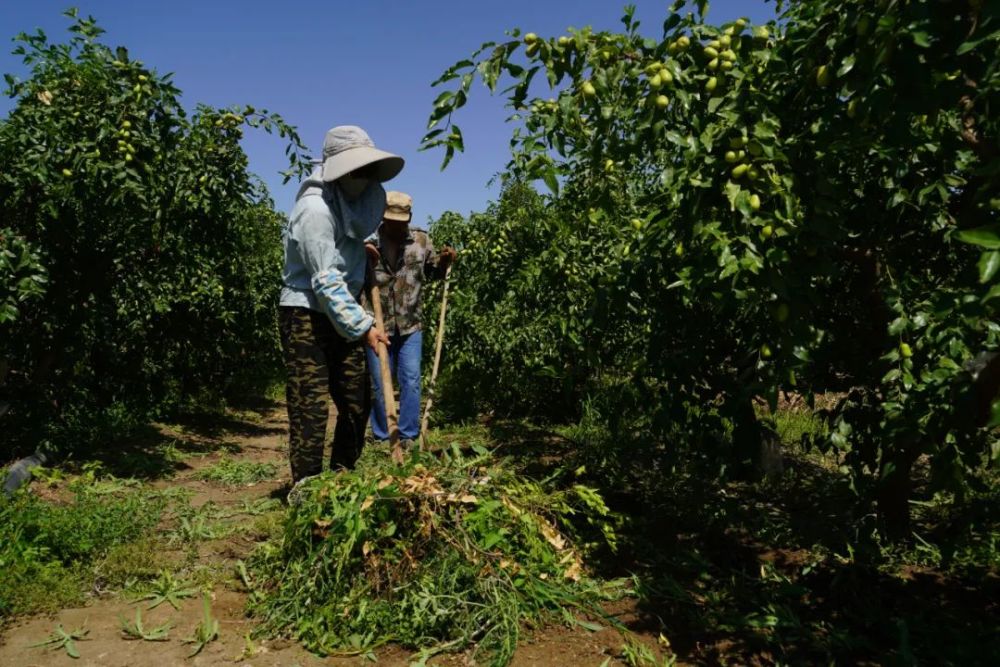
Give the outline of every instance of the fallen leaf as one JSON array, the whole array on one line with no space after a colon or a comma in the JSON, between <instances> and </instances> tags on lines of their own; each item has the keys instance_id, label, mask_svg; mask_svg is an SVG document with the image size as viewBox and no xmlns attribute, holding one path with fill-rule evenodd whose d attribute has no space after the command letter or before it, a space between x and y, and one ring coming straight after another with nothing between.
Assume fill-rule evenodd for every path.
<instances>
[{"instance_id":1,"label":"fallen leaf","mask_svg":"<svg viewBox=\"0 0 1000 667\"><path fill-rule=\"evenodd\" d=\"M505 496L501 500L505 507L507 507L515 516L519 516L523 514L523 510L518 507Z\"/></svg>"},{"instance_id":2,"label":"fallen leaf","mask_svg":"<svg viewBox=\"0 0 1000 667\"><path fill-rule=\"evenodd\" d=\"M546 522L542 521L540 524L541 530L545 538L556 550L560 551L564 549L566 544L565 539L551 526Z\"/></svg>"}]
</instances>

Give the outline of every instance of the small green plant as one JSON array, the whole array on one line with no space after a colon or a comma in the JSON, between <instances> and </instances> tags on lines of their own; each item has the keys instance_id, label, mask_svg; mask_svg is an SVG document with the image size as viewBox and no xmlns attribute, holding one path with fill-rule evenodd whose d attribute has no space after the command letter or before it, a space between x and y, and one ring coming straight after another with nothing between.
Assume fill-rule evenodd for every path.
<instances>
[{"instance_id":1,"label":"small green plant","mask_svg":"<svg viewBox=\"0 0 1000 667\"><path fill-rule=\"evenodd\" d=\"M217 539L224 536L229 532L227 528L213 519L218 518L218 511L214 503L207 503L201 507L185 509L179 518L177 528L171 533L169 538L171 542L181 542L192 544L201 541Z\"/></svg>"},{"instance_id":2,"label":"small green plant","mask_svg":"<svg viewBox=\"0 0 1000 667\"><path fill-rule=\"evenodd\" d=\"M677 658L671 654L660 659L651 648L630 634L625 634L625 642L622 646L622 660L630 667L674 667ZM665 637L660 634L660 644L665 643Z\"/></svg>"},{"instance_id":3,"label":"small green plant","mask_svg":"<svg viewBox=\"0 0 1000 667\"><path fill-rule=\"evenodd\" d=\"M277 473L277 467L274 463L246 461L238 461L228 458L224 458L217 463L201 470L195 475L196 478L229 486L244 486L257 483L265 480L274 478Z\"/></svg>"},{"instance_id":4,"label":"small green plant","mask_svg":"<svg viewBox=\"0 0 1000 667\"><path fill-rule=\"evenodd\" d=\"M239 559L236 564L236 572L241 583L242 583L248 592L254 589L253 582L247 569L245 561Z\"/></svg>"},{"instance_id":5,"label":"small green plant","mask_svg":"<svg viewBox=\"0 0 1000 667\"><path fill-rule=\"evenodd\" d=\"M217 536L216 528L210 524L208 520L202 515L195 515L191 517L181 517L178 528L172 536L177 540L189 543L193 543L198 541L215 539Z\"/></svg>"},{"instance_id":6,"label":"small green plant","mask_svg":"<svg viewBox=\"0 0 1000 667\"><path fill-rule=\"evenodd\" d=\"M196 627L192 636L184 641L184 643L196 645L193 651L188 657L193 657L201 652L207 644L219 638L219 621L212 616L210 602L210 595L206 592L203 597L203 615L202 619Z\"/></svg>"},{"instance_id":7,"label":"small green plant","mask_svg":"<svg viewBox=\"0 0 1000 667\"><path fill-rule=\"evenodd\" d=\"M165 602L169 604L176 610L180 609L179 603L181 599L193 596L196 591L184 587L182 583L175 579L169 571L162 571L159 577L153 584L151 592L138 600L152 600L147 609L151 611Z\"/></svg>"},{"instance_id":8,"label":"small green plant","mask_svg":"<svg viewBox=\"0 0 1000 667\"><path fill-rule=\"evenodd\" d=\"M179 449L177 445L179 441L178 439L174 439L162 447L161 454L165 462L174 464L183 462L188 456L198 456L198 453L190 453L186 454Z\"/></svg>"},{"instance_id":9,"label":"small green plant","mask_svg":"<svg viewBox=\"0 0 1000 667\"><path fill-rule=\"evenodd\" d=\"M122 617L118 617L121 623L121 630L124 638L132 640L157 641L165 641L169 640L168 633L173 624L168 622L160 626L148 630L144 627L142 619L141 609L137 608L134 622L130 622Z\"/></svg>"},{"instance_id":10,"label":"small green plant","mask_svg":"<svg viewBox=\"0 0 1000 667\"><path fill-rule=\"evenodd\" d=\"M251 636L248 632L244 637L244 646L241 653L234 657L234 662L238 662L243 660L247 660L254 657L261 652L262 649L254 643Z\"/></svg>"},{"instance_id":11,"label":"small green plant","mask_svg":"<svg viewBox=\"0 0 1000 667\"><path fill-rule=\"evenodd\" d=\"M75 642L84 640L89 632L89 630L81 628L68 633L60 623L45 641L30 645L29 648L42 647L51 647L55 652L60 649L64 649L69 657L76 659L80 657Z\"/></svg>"},{"instance_id":12,"label":"small green plant","mask_svg":"<svg viewBox=\"0 0 1000 667\"><path fill-rule=\"evenodd\" d=\"M63 470L59 468L53 468L42 466L36 466L31 468L31 473L35 480L51 488L66 480L67 476Z\"/></svg>"}]
</instances>

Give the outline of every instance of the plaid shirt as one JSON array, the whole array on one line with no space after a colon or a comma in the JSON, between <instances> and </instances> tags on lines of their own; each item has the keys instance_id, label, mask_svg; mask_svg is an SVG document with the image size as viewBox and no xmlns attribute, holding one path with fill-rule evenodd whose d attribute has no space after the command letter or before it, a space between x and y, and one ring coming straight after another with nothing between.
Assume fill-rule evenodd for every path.
<instances>
[{"instance_id":1,"label":"plaid shirt","mask_svg":"<svg viewBox=\"0 0 1000 667\"><path fill-rule=\"evenodd\" d=\"M426 231L411 228L400 246L395 267L390 266L384 250L385 243L381 236L381 230L367 240L379 249L381 257L373 272L374 283L379 287L386 333L406 335L421 329L422 310L421 305L421 290L424 280L440 279L444 277L445 271ZM371 305L365 298L365 307L371 312Z\"/></svg>"}]
</instances>

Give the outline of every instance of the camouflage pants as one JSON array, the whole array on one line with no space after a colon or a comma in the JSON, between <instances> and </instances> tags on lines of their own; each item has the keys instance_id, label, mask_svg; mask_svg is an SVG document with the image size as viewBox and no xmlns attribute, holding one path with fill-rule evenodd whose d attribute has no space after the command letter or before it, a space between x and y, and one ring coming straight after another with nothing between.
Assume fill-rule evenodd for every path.
<instances>
[{"instance_id":1,"label":"camouflage pants","mask_svg":"<svg viewBox=\"0 0 1000 667\"><path fill-rule=\"evenodd\" d=\"M293 482L321 472L328 414L326 396L331 396L337 411L330 465L331 469L352 468L362 452L366 425L370 410L370 381L363 341L348 342L338 335L326 315L307 308L280 307L279 318L284 360L287 372L286 397L290 428L289 453Z\"/></svg>"}]
</instances>

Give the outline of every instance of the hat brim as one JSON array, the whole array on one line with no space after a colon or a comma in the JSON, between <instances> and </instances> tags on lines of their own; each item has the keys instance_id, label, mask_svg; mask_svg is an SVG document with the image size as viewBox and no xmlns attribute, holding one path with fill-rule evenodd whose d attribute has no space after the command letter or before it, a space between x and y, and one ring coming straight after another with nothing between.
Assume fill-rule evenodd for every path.
<instances>
[{"instance_id":1,"label":"hat brim","mask_svg":"<svg viewBox=\"0 0 1000 667\"><path fill-rule=\"evenodd\" d=\"M376 164L376 180L383 182L390 180L400 173L404 165L404 161L402 157L375 148L362 146L345 150L328 158L323 162L322 175L322 180L328 182L334 181L351 172L371 164Z\"/></svg>"},{"instance_id":2,"label":"hat brim","mask_svg":"<svg viewBox=\"0 0 1000 667\"><path fill-rule=\"evenodd\" d=\"M383 215L383 220L386 220L400 222L410 222L412 218L412 213L400 213L386 210Z\"/></svg>"}]
</instances>

